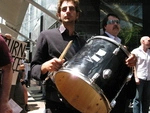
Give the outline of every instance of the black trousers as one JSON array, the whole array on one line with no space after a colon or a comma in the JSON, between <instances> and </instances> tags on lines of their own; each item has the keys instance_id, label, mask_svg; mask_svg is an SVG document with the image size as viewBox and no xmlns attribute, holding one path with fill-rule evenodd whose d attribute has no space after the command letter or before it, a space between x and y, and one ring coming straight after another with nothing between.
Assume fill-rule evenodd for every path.
<instances>
[{"instance_id":1,"label":"black trousers","mask_svg":"<svg viewBox=\"0 0 150 113\"><path fill-rule=\"evenodd\" d=\"M125 113L127 107L129 102L129 100L131 100L135 97L136 89L136 85L134 75L133 75L131 79L124 87L119 95L116 100L116 104L114 108L112 109L110 113Z\"/></svg>"},{"instance_id":2,"label":"black trousers","mask_svg":"<svg viewBox=\"0 0 150 113\"><path fill-rule=\"evenodd\" d=\"M49 100L46 100L46 113L82 113L71 106L66 106L66 104L62 102L57 102Z\"/></svg>"}]
</instances>

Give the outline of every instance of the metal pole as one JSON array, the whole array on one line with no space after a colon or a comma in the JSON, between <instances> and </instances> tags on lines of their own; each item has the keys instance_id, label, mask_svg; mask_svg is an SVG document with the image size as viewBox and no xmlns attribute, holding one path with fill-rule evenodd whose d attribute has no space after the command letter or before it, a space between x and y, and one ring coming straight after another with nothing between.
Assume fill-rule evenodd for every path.
<instances>
[{"instance_id":1,"label":"metal pole","mask_svg":"<svg viewBox=\"0 0 150 113\"><path fill-rule=\"evenodd\" d=\"M58 20L58 18L52 13L48 10L43 7L32 0L25 0L30 3L34 6L39 9L43 12L50 16L56 20Z\"/></svg>"}]
</instances>

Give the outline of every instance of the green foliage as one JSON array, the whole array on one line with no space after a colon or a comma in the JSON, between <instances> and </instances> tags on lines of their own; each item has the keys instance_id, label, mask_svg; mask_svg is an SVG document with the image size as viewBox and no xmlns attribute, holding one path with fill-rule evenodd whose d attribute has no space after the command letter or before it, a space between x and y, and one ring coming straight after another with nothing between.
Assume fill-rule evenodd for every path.
<instances>
[{"instance_id":1,"label":"green foliage","mask_svg":"<svg viewBox=\"0 0 150 113\"><path fill-rule=\"evenodd\" d=\"M141 27L137 26L131 26L133 27L128 27L122 28L119 34L119 37L121 37L121 39L125 42L123 43L132 49L138 46L139 46L139 40L141 36L140 34L142 29Z\"/></svg>"}]
</instances>

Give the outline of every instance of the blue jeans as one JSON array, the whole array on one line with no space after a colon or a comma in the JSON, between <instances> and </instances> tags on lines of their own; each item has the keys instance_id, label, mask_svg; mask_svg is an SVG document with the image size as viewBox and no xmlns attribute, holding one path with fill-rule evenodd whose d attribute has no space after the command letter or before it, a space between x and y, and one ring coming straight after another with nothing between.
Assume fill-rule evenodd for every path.
<instances>
[{"instance_id":1,"label":"blue jeans","mask_svg":"<svg viewBox=\"0 0 150 113\"><path fill-rule=\"evenodd\" d=\"M150 81L142 80L140 78L140 85L137 85L136 91L136 95L133 101L133 113L148 113L150 105Z\"/></svg>"}]
</instances>

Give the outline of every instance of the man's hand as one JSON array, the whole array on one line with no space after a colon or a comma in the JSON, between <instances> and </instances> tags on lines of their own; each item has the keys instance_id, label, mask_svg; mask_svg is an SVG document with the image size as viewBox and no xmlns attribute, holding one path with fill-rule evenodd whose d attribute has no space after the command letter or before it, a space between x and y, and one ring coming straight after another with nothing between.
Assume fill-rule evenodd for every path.
<instances>
[{"instance_id":1,"label":"man's hand","mask_svg":"<svg viewBox=\"0 0 150 113\"><path fill-rule=\"evenodd\" d=\"M8 103L1 102L0 105L0 109L1 113L13 113L13 112L9 105L8 104Z\"/></svg>"},{"instance_id":2,"label":"man's hand","mask_svg":"<svg viewBox=\"0 0 150 113\"><path fill-rule=\"evenodd\" d=\"M137 59L135 55L134 54L130 54L129 56L130 57L126 59L126 64L128 67L132 67L136 65Z\"/></svg>"},{"instance_id":3,"label":"man's hand","mask_svg":"<svg viewBox=\"0 0 150 113\"><path fill-rule=\"evenodd\" d=\"M23 64L19 65L19 70L25 70L25 66L26 65Z\"/></svg>"},{"instance_id":4,"label":"man's hand","mask_svg":"<svg viewBox=\"0 0 150 113\"><path fill-rule=\"evenodd\" d=\"M139 78L135 77L135 79L136 85L140 85L140 81Z\"/></svg>"},{"instance_id":5,"label":"man's hand","mask_svg":"<svg viewBox=\"0 0 150 113\"><path fill-rule=\"evenodd\" d=\"M62 60L57 58L54 58L42 64L41 69L42 74L44 74L48 72L48 71L52 72L57 71L61 68L65 60L63 58Z\"/></svg>"},{"instance_id":6,"label":"man's hand","mask_svg":"<svg viewBox=\"0 0 150 113\"><path fill-rule=\"evenodd\" d=\"M11 39L12 38L11 34L6 33L5 36L7 39Z\"/></svg>"}]
</instances>

